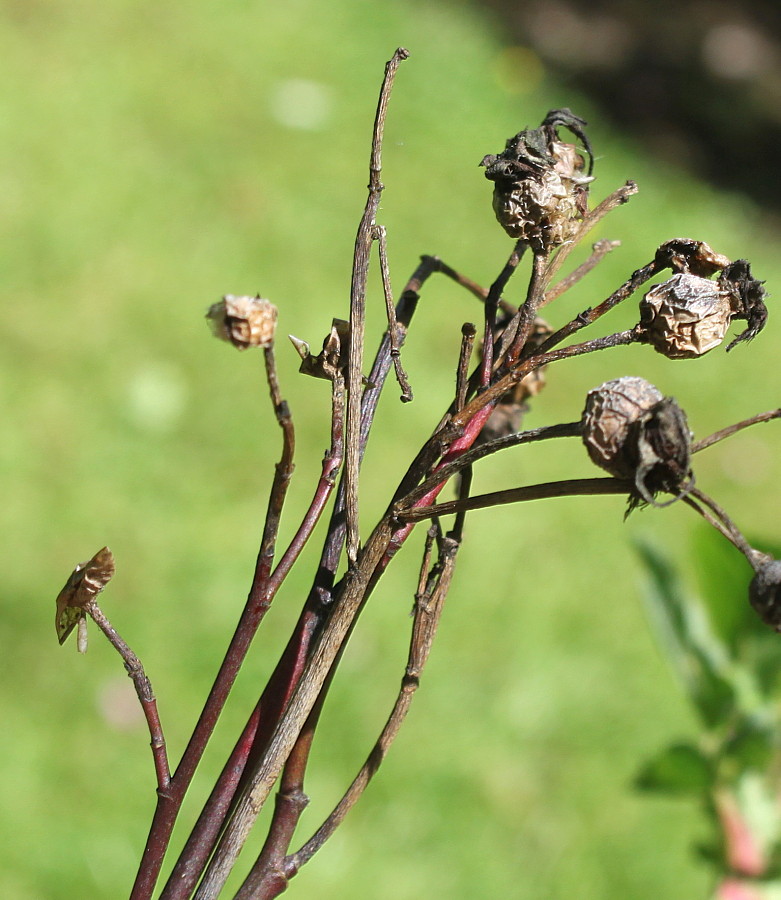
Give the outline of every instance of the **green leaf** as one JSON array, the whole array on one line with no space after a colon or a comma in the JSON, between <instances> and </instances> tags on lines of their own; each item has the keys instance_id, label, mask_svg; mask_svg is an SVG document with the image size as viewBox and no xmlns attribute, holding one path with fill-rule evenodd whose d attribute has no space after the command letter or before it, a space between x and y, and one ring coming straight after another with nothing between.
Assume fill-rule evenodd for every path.
<instances>
[{"instance_id":1,"label":"green leaf","mask_svg":"<svg viewBox=\"0 0 781 900\"><path fill-rule=\"evenodd\" d=\"M763 625L748 603L747 592L753 572L745 557L712 528L703 525L695 531L693 542L694 557L693 561L702 598L714 630L718 636L734 653L740 641L746 636L761 630L767 632L767 626Z\"/></svg>"},{"instance_id":2,"label":"green leaf","mask_svg":"<svg viewBox=\"0 0 781 900\"><path fill-rule=\"evenodd\" d=\"M677 795L701 795L710 790L713 785L715 776L713 764L698 747L688 743L677 743L670 746L651 759L640 771L634 783L639 790Z\"/></svg>"},{"instance_id":3,"label":"green leaf","mask_svg":"<svg viewBox=\"0 0 781 900\"><path fill-rule=\"evenodd\" d=\"M712 628L702 605L687 594L674 568L664 557L648 544L637 542L636 548L650 577L646 594L646 608L653 629L661 646L666 653L675 671L706 726L712 728L725 722L731 715L736 705L737 686L734 682L732 665L727 649Z\"/></svg>"},{"instance_id":4,"label":"green leaf","mask_svg":"<svg viewBox=\"0 0 781 900\"><path fill-rule=\"evenodd\" d=\"M767 722L762 722L752 718L744 718L735 729L733 733L724 743L722 747L722 752L724 756L738 763L740 769L766 770L778 750L778 734L774 732L771 724Z\"/></svg>"}]
</instances>

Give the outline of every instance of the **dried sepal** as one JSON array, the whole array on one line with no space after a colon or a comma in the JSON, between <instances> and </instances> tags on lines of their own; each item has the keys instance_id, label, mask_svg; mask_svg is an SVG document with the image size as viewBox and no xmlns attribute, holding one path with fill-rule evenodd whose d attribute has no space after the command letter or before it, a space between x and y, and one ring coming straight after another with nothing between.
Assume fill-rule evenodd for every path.
<instances>
[{"instance_id":1,"label":"dried sepal","mask_svg":"<svg viewBox=\"0 0 781 900\"><path fill-rule=\"evenodd\" d=\"M584 130L586 123L567 109L551 110L539 128L521 131L507 141L502 154L485 156L480 164L486 168L485 177L494 182L493 207L497 220L511 237L527 241L535 252L547 252L570 239L587 209L587 185L592 179L593 155ZM578 137L584 148L561 141L557 132L560 126L566 127ZM584 150L589 160L588 174L585 173Z\"/></svg>"},{"instance_id":2,"label":"dried sepal","mask_svg":"<svg viewBox=\"0 0 781 900\"><path fill-rule=\"evenodd\" d=\"M63 643L74 628L79 625L79 648L82 653L86 648L85 624L86 608L105 587L114 574L115 570L114 558L109 548L104 547L89 560L76 566L57 597L55 623L59 644Z\"/></svg>"},{"instance_id":3,"label":"dried sepal","mask_svg":"<svg viewBox=\"0 0 781 900\"><path fill-rule=\"evenodd\" d=\"M668 505L688 493L694 485L694 478L691 468L691 432L684 412L673 398L663 398L635 423L630 434L630 450L636 459L634 479L638 497L630 499L629 511L643 501L658 507ZM674 495L671 500L661 503L655 500L655 496L659 491Z\"/></svg>"},{"instance_id":4,"label":"dried sepal","mask_svg":"<svg viewBox=\"0 0 781 900\"><path fill-rule=\"evenodd\" d=\"M206 315L215 336L232 344L241 350L251 347L260 347L267 348L273 344L278 314L277 307L269 301L260 297L225 295L221 300L210 307Z\"/></svg>"},{"instance_id":5,"label":"dried sepal","mask_svg":"<svg viewBox=\"0 0 781 900\"><path fill-rule=\"evenodd\" d=\"M723 341L734 313L733 295L716 280L682 272L649 289L640 303L640 324L646 340L660 353L671 359L683 359L699 357L713 349Z\"/></svg>"},{"instance_id":6,"label":"dried sepal","mask_svg":"<svg viewBox=\"0 0 781 900\"><path fill-rule=\"evenodd\" d=\"M730 264L730 259L722 254L716 253L706 242L685 238L676 238L663 243L658 249L655 256L656 263L662 267L669 267L676 273L685 273L704 277L708 277L720 271Z\"/></svg>"},{"instance_id":7,"label":"dried sepal","mask_svg":"<svg viewBox=\"0 0 781 900\"><path fill-rule=\"evenodd\" d=\"M345 372L348 364L350 327L349 322L345 320L333 318L331 330L324 340L322 351L316 356L311 353L308 343L292 335L288 336L302 360L299 371L304 374L314 377L332 380L336 372Z\"/></svg>"},{"instance_id":8,"label":"dried sepal","mask_svg":"<svg viewBox=\"0 0 781 900\"><path fill-rule=\"evenodd\" d=\"M747 321L747 328L730 343L726 349L729 351L739 343L752 339L763 329L767 321L768 313L765 303L766 293L763 284L751 275L750 266L748 260L740 259L724 268L719 278L720 287L731 295L733 306L733 318Z\"/></svg>"},{"instance_id":9,"label":"dried sepal","mask_svg":"<svg viewBox=\"0 0 781 900\"><path fill-rule=\"evenodd\" d=\"M777 631L781 631L781 560L771 559L758 566L758 567L749 587L749 600L751 605L763 622Z\"/></svg>"}]
</instances>

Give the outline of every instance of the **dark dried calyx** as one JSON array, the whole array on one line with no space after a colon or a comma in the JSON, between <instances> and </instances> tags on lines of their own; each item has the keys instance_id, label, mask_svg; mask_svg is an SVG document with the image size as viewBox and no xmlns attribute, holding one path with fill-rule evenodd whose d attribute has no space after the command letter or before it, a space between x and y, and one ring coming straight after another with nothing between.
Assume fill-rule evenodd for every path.
<instances>
[{"instance_id":1,"label":"dark dried calyx","mask_svg":"<svg viewBox=\"0 0 781 900\"><path fill-rule=\"evenodd\" d=\"M764 623L781 632L781 560L771 560L758 568L749 588L749 600L752 606Z\"/></svg>"},{"instance_id":2,"label":"dark dried calyx","mask_svg":"<svg viewBox=\"0 0 781 900\"><path fill-rule=\"evenodd\" d=\"M747 322L747 328L731 342L727 348L727 352L741 342L751 340L764 328L768 317L768 311L764 301L767 295L762 282L751 276L749 261L742 259L734 262L724 268L718 280L721 287L729 292L736 308L732 318L743 319Z\"/></svg>"},{"instance_id":3,"label":"dark dried calyx","mask_svg":"<svg viewBox=\"0 0 781 900\"><path fill-rule=\"evenodd\" d=\"M594 161L593 152L584 130L587 123L568 109L564 108L549 111L540 126L534 129L526 129L507 140L505 150L499 155L490 154L485 156L479 165L486 166L486 178L499 182L513 183L538 174L547 168L552 168L558 161L552 151L552 144L559 140L557 128L561 126L568 128L581 142L589 160L588 177L592 174Z\"/></svg>"},{"instance_id":4,"label":"dark dried calyx","mask_svg":"<svg viewBox=\"0 0 781 900\"><path fill-rule=\"evenodd\" d=\"M654 405L634 423L627 438L624 450L631 462L634 470L634 481L637 493L630 498L629 511L644 503L659 507L664 506L686 495L694 485L694 478L691 467L691 435L685 414L674 399L666 397ZM659 491L674 495L673 499L660 504L654 497Z\"/></svg>"}]
</instances>

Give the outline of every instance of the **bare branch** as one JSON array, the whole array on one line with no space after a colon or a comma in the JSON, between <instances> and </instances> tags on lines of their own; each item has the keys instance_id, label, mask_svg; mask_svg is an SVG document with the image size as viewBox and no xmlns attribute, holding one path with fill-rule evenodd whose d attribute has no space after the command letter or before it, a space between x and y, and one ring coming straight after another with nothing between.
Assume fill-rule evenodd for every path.
<instances>
[{"instance_id":1,"label":"bare branch","mask_svg":"<svg viewBox=\"0 0 781 900\"><path fill-rule=\"evenodd\" d=\"M365 298L371 245L374 238L374 226L383 186L380 180L382 139L388 103L396 71L399 65L410 54L400 47L386 66L375 119L371 151L369 193L356 238L354 253L350 300L350 348L347 387L348 393L346 435L347 456L345 462L347 533L347 553L351 564L356 559L360 542L359 525L358 493L362 374L365 316Z\"/></svg>"},{"instance_id":2,"label":"bare branch","mask_svg":"<svg viewBox=\"0 0 781 900\"><path fill-rule=\"evenodd\" d=\"M781 409L777 409L758 414L754 416L720 430L698 441L694 442L691 449L693 453L699 452L731 436L748 427L773 420L781 417Z\"/></svg>"},{"instance_id":3,"label":"bare branch","mask_svg":"<svg viewBox=\"0 0 781 900\"><path fill-rule=\"evenodd\" d=\"M624 185L614 191L584 217L570 241L560 247L552 259L547 269L545 277L545 286L549 285L570 253L585 237L592 228L613 209L628 202L631 197L638 192L637 183L628 180Z\"/></svg>"},{"instance_id":4,"label":"bare branch","mask_svg":"<svg viewBox=\"0 0 781 900\"><path fill-rule=\"evenodd\" d=\"M591 255L570 273L546 291L541 306L546 305L555 300L593 270L604 257L615 249L620 246L620 241L600 240L593 245Z\"/></svg>"},{"instance_id":5,"label":"bare branch","mask_svg":"<svg viewBox=\"0 0 781 900\"><path fill-rule=\"evenodd\" d=\"M418 590L415 598L413 627L407 664L396 701L385 725L366 761L338 805L310 840L297 852L288 857L285 868L288 878L297 872L320 848L334 832L357 801L385 758L408 712L430 652L452 578L459 542L451 537L441 537L438 526L432 526L427 536ZM432 548L435 540L440 544L436 565L430 569ZM248 894L246 900L253 896Z\"/></svg>"},{"instance_id":6,"label":"bare branch","mask_svg":"<svg viewBox=\"0 0 781 900\"><path fill-rule=\"evenodd\" d=\"M401 402L410 402L413 398L412 391L400 357L400 344L387 257L387 243L386 230L384 226L374 226L374 236L378 243L379 256L388 325L388 333L390 337L391 356L394 366L396 377L402 391Z\"/></svg>"},{"instance_id":7,"label":"bare branch","mask_svg":"<svg viewBox=\"0 0 781 900\"><path fill-rule=\"evenodd\" d=\"M158 713L156 700L149 680L139 659L111 624L94 598L83 607L86 613L90 616L122 658L126 670L132 681L146 720L150 734L150 740L157 782L158 793L167 794L171 778L166 749L166 743Z\"/></svg>"},{"instance_id":8,"label":"bare branch","mask_svg":"<svg viewBox=\"0 0 781 900\"><path fill-rule=\"evenodd\" d=\"M518 502L556 497L631 493L633 485L629 481L610 478L592 478L590 479L577 479L531 485L473 496L463 500L457 500L400 511L397 516L400 520L411 523L438 516L469 510L478 509Z\"/></svg>"},{"instance_id":9,"label":"bare branch","mask_svg":"<svg viewBox=\"0 0 781 900\"><path fill-rule=\"evenodd\" d=\"M468 367L472 352L476 333L475 326L471 323L465 323L462 326L462 338L456 377L456 389L455 410L458 411L465 405L467 392L469 384Z\"/></svg>"}]
</instances>

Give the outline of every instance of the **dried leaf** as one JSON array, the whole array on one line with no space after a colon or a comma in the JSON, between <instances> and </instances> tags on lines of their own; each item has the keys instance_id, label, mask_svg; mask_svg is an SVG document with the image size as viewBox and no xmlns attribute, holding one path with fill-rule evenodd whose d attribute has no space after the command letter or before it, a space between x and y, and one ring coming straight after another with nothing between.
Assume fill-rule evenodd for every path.
<instances>
[{"instance_id":1,"label":"dried leaf","mask_svg":"<svg viewBox=\"0 0 781 900\"><path fill-rule=\"evenodd\" d=\"M114 558L109 548L104 547L89 560L76 566L56 600L56 612L55 625L60 645L62 644L74 628L86 615L85 608L105 587L115 572ZM85 646L85 642L82 637L81 645Z\"/></svg>"}]
</instances>

